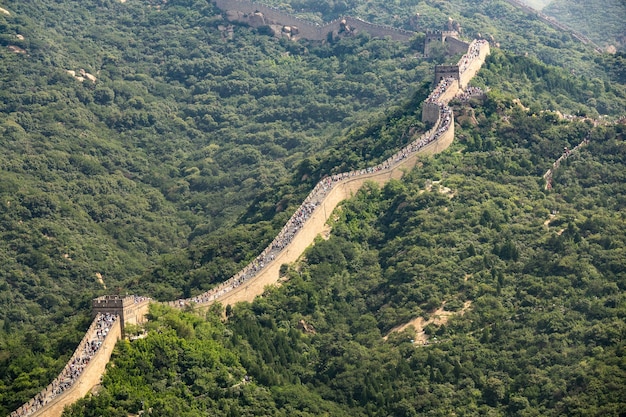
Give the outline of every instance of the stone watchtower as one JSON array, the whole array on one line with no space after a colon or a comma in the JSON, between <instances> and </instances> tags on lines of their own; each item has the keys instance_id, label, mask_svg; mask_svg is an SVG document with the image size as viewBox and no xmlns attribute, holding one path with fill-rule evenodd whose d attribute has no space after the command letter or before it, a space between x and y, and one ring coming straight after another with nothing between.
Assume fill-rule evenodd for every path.
<instances>
[{"instance_id":1,"label":"stone watchtower","mask_svg":"<svg viewBox=\"0 0 626 417\"><path fill-rule=\"evenodd\" d=\"M448 78L452 78L460 82L460 76L459 65L435 65L435 74L434 85L436 85L443 79Z\"/></svg>"},{"instance_id":2,"label":"stone watchtower","mask_svg":"<svg viewBox=\"0 0 626 417\"><path fill-rule=\"evenodd\" d=\"M99 313L105 314L106 313L115 314L120 317L120 321L122 334L124 334L124 325L128 323L133 324L139 324L145 322L148 309L151 299L147 297L129 296L105 295L92 300L92 312L94 316Z\"/></svg>"},{"instance_id":3,"label":"stone watchtower","mask_svg":"<svg viewBox=\"0 0 626 417\"><path fill-rule=\"evenodd\" d=\"M459 35L458 32L454 31L427 30L425 33L424 48L424 56L428 57L431 49L432 45L441 44L445 43L448 39L457 39Z\"/></svg>"},{"instance_id":4,"label":"stone watchtower","mask_svg":"<svg viewBox=\"0 0 626 417\"><path fill-rule=\"evenodd\" d=\"M459 39L459 33L454 30L427 30L424 39L424 56L430 56L430 52L433 45L442 44L446 46L447 53L451 55L465 53L470 44Z\"/></svg>"}]
</instances>

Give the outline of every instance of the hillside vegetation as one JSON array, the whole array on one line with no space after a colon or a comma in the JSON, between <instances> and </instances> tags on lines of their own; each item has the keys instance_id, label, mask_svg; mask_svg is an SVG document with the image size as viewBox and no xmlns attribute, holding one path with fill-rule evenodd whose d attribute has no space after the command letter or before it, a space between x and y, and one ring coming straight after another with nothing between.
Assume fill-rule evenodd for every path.
<instances>
[{"instance_id":1,"label":"hillside vegetation","mask_svg":"<svg viewBox=\"0 0 626 417\"><path fill-rule=\"evenodd\" d=\"M625 52L626 44L626 33L624 27L624 21L626 21L626 5L620 0L521 0L521 2L554 18L568 27L577 31L612 53L616 51Z\"/></svg>"},{"instance_id":2,"label":"hillside vegetation","mask_svg":"<svg viewBox=\"0 0 626 417\"><path fill-rule=\"evenodd\" d=\"M552 0L548 6L543 9L544 13L577 30L599 45L606 47L612 46L622 53L626 52L626 4L619 0Z\"/></svg>"},{"instance_id":3,"label":"hillside vegetation","mask_svg":"<svg viewBox=\"0 0 626 417\"><path fill-rule=\"evenodd\" d=\"M497 43L504 49L520 54L527 54L537 57L543 62L560 66L588 76L603 78L607 69L589 58L591 47L583 44L569 33L565 33L546 24L537 18L503 0L479 1L474 0L434 1L396 1L392 2L355 0L334 1L330 0L267 0L263 2L287 11L297 13L303 17L323 22L345 15L356 16L373 22L422 31L435 28L448 28L448 23L454 29L458 23L463 34L470 38L480 35ZM610 39L623 35L625 6L618 0L585 2L586 1L554 1L555 17L573 28L586 34L593 40ZM548 7L543 12L552 15Z\"/></svg>"},{"instance_id":4,"label":"hillside vegetation","mask_svg":"<svg viewBox=\"0 0 626 417\"><path fill-rule=\"evenodd\" d=\"M407 45L371 38L365 34L321 44L278 40L244 26L230 26L211 3L205 0L139 1L35 1L3 1L0 17L0 325L0 413L9 414L56 376L88 327L90 299L101 294L134 292L167 300L198 293L225 279L258 253L274 236L316 181L329 173L365 166L388 156L410 139L410 133L422 130L419 105L429 92L433 62L419 58L422 35ZM571 114L618 117L626 106L622 57L600 55L500 1L480 3L460 0L409 5L404 2L356 2L342 10L378 22L409 28L411 18L419 10L418 29L445 27L449 15L460 23L466 36L492 35L504 50L494 52L477 84L490 89L488 103L474 112L480 126L462 125L463 154L425 163L424 173L371 193L373 212L362 212L373 224L338 222L336 236L310 253L302 271L318 269L320 281L342 279L341 288L300 293L297 274L293 277L295 300L267 298L275 306L267 312L241 307L233 317L256 317L248 328L235 319L226 325L155 310L155 328L164 338L119 347L116 378L126 378L123 362L134 368L133 349L158 358L146 370L147 380L137 382L137 392L117 392L108 384L99 401L123 416L140 408L122 400L143 397L155 409L179 402L190 410L209 409L237 413L240 398L227 389L246 374L253 375L253 384L241 384L271 414L294 402L306 387L312 396L300 405L335 415L347 412L367 413L363 400L382 413L397 413L389 407L345 392L342 399L329 394L320 347L292 328L306 311L321 337L336 336L312 315L318 298L347 321L355 299L353 260L381 272L395 261L394 270L410 272L417 255L393 245L423 220L408 214L395 229L393 198L407 192L413 199L425 182L466 167L485 169L472 175L488 178L493 189L507 188L506 199L515 200L518 193L529 193L544 210L560 209L561 199L546 203L538 179L567 144L574 145L591 127L561 123L539 112L548 108ZM376 279L377 291L398 296L367 304L375 320L364 319L364 334L376 327L380 334L443 301L452 308L477 297L458 283L427 289L406 272L405 281L423 294L406 303L383 274ZM620 128L607 128L596 133L607 141L591 156L615 160L615 169L603 172L604 159L580 169L594 177L579 183L575 175L562 171L568 213L578 211L573 203L589 193L589 209L612 200L598 190L610 187L617 202L622 200L619 182L608 175L620 171ZM473 229L474 252L517 250L519 258L535 253L542 239L517 242L517 234L502 242ZM274 354L254 343L265 327L288 334L283 351L303 342L302 349L282 358L281 367L271 371ZM199 373L221 372L222 376L188 392L186 386L197 374L182 376L206 350L216 352ZM623 289L617 269L614 276L599 272L602 298ZM154 342L171 354L197 349L180 369L151 348ZM399 248L393 260L361 259L355 256L369 249ZM336 13L304 2L308 15L328 22ZM495 164L515 176L513 184L498 185ZM535 408L557 409L543 397L525 395ZM510 102L519 97L533 114L518 116ZM622 246L618 228L602 246L606 250ZM607 345L606 360L616 362L614 338ZM344 350L326 345L325 358L343 355ZM619 317L621 298L616 297L609 317ZM385 399L384 390L373 391L378 375L365 390ZM619 204L606 208L607 228ZM334 319L327 322L340 333L348 328ZM374 297L371 288L362 288L357 297ZM501 135L518 135L520 140L506 143ZM509 404L483 402L498 411ZM348 298L323 298L347 290ZM285 380L291 384L285 393L276 388ZM340 230L352 227L355 239ZM546 121L530 130L535 118ZM505 274L505 262L494 273ZM461 183L461 170L452 178ZM481 204L491 191L482 191ZM515 121L509 128L502 117ZM615 398L601 404L620 404ZM308 310L297 310L311 300ZM300 356L310 348L311 358ZM589 352L574 357L589 359ZM501 294L491 295L502 304ZM579 342L579 333L568 336Z\"/></svg>"},{"instance_id":5,"label":"hillside vegetation","mask_svg":"<svg viewBox=\"0 0 626 417\"><path fill-rule=\"evenodd\" d=\"M288 270L289 281L253 302L230 309L228 322L220 323L218 310L207 313L207 319L154 307L147 339L120 345L100 393L73 406L66 416L126 415L146 410L161 416L344 415L348 416L487 415L543 416L562 415L618 416L626 405L625 321L626 309L625 243L623 210L626 203L624 126L592 128L590 123L560 121L554 113L533 114L510 101L488 101L472 109L479 124L463 127L454 151L426 161L402 181L392 181L381 189L372 184L339 209L330 240L319 240L305 255L305 260ZM470 300L470 310L441 326L427 325L428 346L417 346L411 329L383 338L392 328L417 316L427 316L443 304L450 311L459 311ZM591 131L591 143L556 172L554 192L544 194L540 174L565 147L576 144ZM438 186L451 190L442 194ZM232 356L224 358L224 347Z\"/></svg>"},{"instance_id":6,"label":"hillside vegetation","mask_svg":"<svg viewBox=\"0 0 626 417\"><path fill-rule=\"evenodd\" d=\"M413 59L412 47L361 37L326 45L304 45L277 41L237 25L230 40L219 27L227 24L209 2L170 2L159 9L145 2L67 2L37 1L5 5L11 15L0 15L2 42L0 65L0 139L3 151L0 157L0 295L1 345L0 374L8 389L0 391L4 411L8 411L38 391L56 374L80 339L89 315L89 300L100 294L133 291L170 300L225 278L256 253L292 213L288 211L300 203L299 183L290 176L305 157L313 157L335 140L342 130L366 118L372 119L398 99L404 99L424 78L430 63ZM266 223L237 227L237 222L257 196L293 182L292 192L284 191ZM216 257L216 268L180 281L193 264L169 262L174 254L199 240L218 244L216 252L193 253L202 264ZM80 81L66 70L80 74L80 68L98 79ZM18 45L28 53L14 53L6 45ZM229 245L237 245L233 252L224 252Z\"/></svg>"}]
</instances>

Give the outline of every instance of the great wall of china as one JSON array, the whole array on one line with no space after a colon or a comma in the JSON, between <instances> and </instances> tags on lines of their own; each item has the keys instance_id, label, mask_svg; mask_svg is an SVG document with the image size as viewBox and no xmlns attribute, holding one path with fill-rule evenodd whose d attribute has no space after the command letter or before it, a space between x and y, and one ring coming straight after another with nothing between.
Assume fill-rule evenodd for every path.
<instances>
[{"instance_id":1,"label":"great wall of china","mask_svg":"<svg viewBox=\"0 0 626 417\"><path fill-rule=\"evenodd\" d=\"M483 40L473 40L467 47L466 52L455 66L438 67L435 71L435 87L424 104L422 119L433 123L433 127L382 163L370 168L333 175L320 181L271 244L254 260L233 277L211 290L192 298L178 300L165 303L173 307L204 309L217 302L225 306L242 301L251 301L257 296L262 294L266 286L277 283L281 265L295 262L323 230L333 211L340 202L352 196L368 181L383 185L391 179L398 179L415 166L420 155L430 155L445 151L454 140L454 116L447 103L464 90L483 64L490 51L489 44ZM123 337L125 324L140 324L145 320L151 299L137 296L104 296L93 300L92 307L95 318L78 347L62 372L52 383L28 402L12 413L9 417L60 417L65 407L83 397L95 386L99 384L116 342ZM253 12L258 11L259 5L241 0L216 0L218 7L240 5L248 7L255 6ZM443 41L441 32L430 32ZM285 15L267 8L275 13L273 17ZM456 48L463 42L457 39ZM296 22L285 20L284 24Z\"/></svg>"},{"instance_id":2,"label":"great wall of china","mask_svg":"<svg viewBox=\"0 0 626 417\"><path fill-rule=\"evenodd\" d=\"M571 149L565 148L563 153L553 164L551 168L547 170L543 177L545 184L544 189L548 191L552 190L553 184L553 175L555 171L559 168L561 163L566 160L571 156L579 151L582 147L587 145L589 143L590 137L588 134L578 145Z\"/></svg>"},{"instance_id":3,"label":"great wall of china","mask_svg":"<svg viewBox=\"0 0 626 417\"><path fill-rule=\"evenodd\" d=\"M256 27L278 25L281 33L283 28L289 28L289 34L294 29L294 39L302 38L317 41L322 41L328 38L329 33L337 34L347 26L357 31L367 32L374 37L388 37L397 41L408 41L416 34L414 32L388 26L374 24L355 17L347 17L336 19L323 25L319 25L314 23L291 15L270 6L259 3L243 0L215 0L216 6L225 13L228 20L237 21Z\"/></svg>"}]
</instances>

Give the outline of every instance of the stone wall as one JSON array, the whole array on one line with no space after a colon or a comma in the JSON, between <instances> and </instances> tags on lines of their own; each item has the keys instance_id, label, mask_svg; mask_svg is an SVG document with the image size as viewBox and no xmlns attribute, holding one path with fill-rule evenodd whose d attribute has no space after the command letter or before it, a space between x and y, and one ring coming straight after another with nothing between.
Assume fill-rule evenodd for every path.
<instances>
[{"instance_id":1,"label":"stone wall","mask_svg":"<svg viewBox=\"0 0 626 417\"><path fill-rule=\"evenodd\" d=\"M440 109L438 103L434 102L424 102L422 109L422 122L429 122L434 123L438 120L439 116Z\"/></svg>"},{"instance_id":2,"label":"stone wall","mask_svg":"<svg viewBox=\"0 0 626 417\"><path fill-rule=\"evenodd\" d=\"M217 7L224 11L235 11L251 15L257 12L262 13L264 20L261 24L268 25L272 23L280 24L286 26L297 27L299 32L300 37L313 40L322 40L326 39L327 33L322 33L322 27L311 22L292 16L272 7L248 1L240 0L214 0ZM238 19L238 21L257 27L261 25L254 25L252 20ZM337 31L339 27L339 22L336 21L332 22Z\"/></svg>"},{"instance_id":3,"label":"stone wall","mask_svg":"<svg viewBox=\"0 0 626 417\"><path fill-rule=\"evenodd\" d=\"M340 30L341 26L341 21L345 20L348 25L353 29L369 33L372 37L389 38L399 41L409 41L416 33L409 31L388 26L373 24L357 18L351 17L346 17L334 20L323 25L319 25L296 17L269 6L249 1L241 0L214 0L217 7L224 11L236 11L245 14L251 15L257 12L262 13L264 21L260 24L255 19L245 18L241 15L236 21L247 23L254 27L273 24L284 26L297 27L298 31L297 37L312 40L321 41L327 39L329 33L337 34Z\"/></svg>"},{"instance_id":4,"label":"stone wall","mask_svg":"<svg viewBox=\"0 0 626 417\"><path fill-rule=\"evenodd\" d=\"M466 52L470 44L466 42L454 37L448 36L445 40L449 54L453 55Z\"/></svg>"},{"instance_id":5,"label":"stone wall","mask_svg":"<svg viewBox=\"0 0 626 417\"><path fill-rule=\"evenodd\" d=\"M457 82L453 82L444 92L440 97L439 100L440 102L447 103L455 97L460 91L460 84Z\"/></svg>"},{"instance_id":6,"label":"stone wall","mask_svg":"<svg viewBox=\"0 0 626 417\"><path fill-rule=\"evenodd\" d=\"M61 381L61 376L52 382L48 387L41 392L39 397L46 401L44 406L35 410L35 398L10 415L12 417L60 417L65 406L69 406L79 399L84 397L93 387L99 384L116 343L121 337L122 332L121 327L121 320L118 318L112 325L109 330L101 345L84 369L69 388L65 389L62 393L55 396L51 394ZM79 356L86 343L93 338L98 330L96 324L98 319L96 318L86 333L83 339L77 348L74 354L66 366L66 369L75 357Z\"/></svg>"},{"instance_id":7,"label":"stone wall","mask_svg":"<svg viewBox=\"0 0 626 417\"><path fill-rule=\"evenodd\" d=\"M408 161L413 161L418 153L423 153L433 149L437 151L445 149L454 139L454 121L452 113L447 104L461 89L459 78L463 72L468 82L480 67L489 51L488 43L484 41L473 41L457 66L450 66L443 70L455 74L457 79L445 78L435 87L423 106L423 119L434 122L434 127L420 138L398 152L399 158L392 157L375 167L339 174L321 181L310 194L274 240L264 251L241 271L215 288L195 297L168 302L173 307L181 308L194 305L198 308L203 309L216 302L224 304L233 304L239 301L251 301L254 297L262 294L265 286L277 282L281 264L294 262L311 243L338 202L350 196L337 190L358 189L365 181L372 180L385 182L390 178L401 174L404 168L409 168ZM293 237L284 244L275 247L274 243L289 235ZM298 225L291 224L297 213L308 213L304 218L298 217ZM321 201L310 211L311 204L321 197ZM428 145L414 147L419 141ZM323 187L329 194L319 194ZM344 197L334 202L337 195Z\"/></svg>"},{"instance_id":8,"label":"stone wall","mask_svg":"<svg viewBox=\"0 0 626 417\"><path fill-rule=\"evenodd\" d=\"M345 17L346 23L351 27L369 34L373 37L382 38L388 37L396 41L407 42L416 34L413 32L388 26L377 25L354 17Z\"/></svg>"},{"instance_id":9,"label":"stone wall","mask_svg":"<svg viewBox=\"0 0 626 417\"><path fill-rule=\"evenodd\" d=\"M488 42L484 41L478 41L474 40L470 45L470 50L476 48L478 52L477 56L471 58L469 63L465 69L460 75L460 88L465 89L471 80L478 72L481 68L490 52L490 47Z\"/></svg>"},{"instance_id":10,"label":"stone wall","mask_svg":"<svg viewBox=\"0 0 626 417\"><path fill-rule=\"evenodd\" d=\"M455 31L428 30L425 32L424 49L424 56L429 57L433 45L438 44L445 43L450 54L463 53L467 48L469 44L458 39L459 34Z\"/></svg>"},{"instance_id":11,"label":"stone wall","mask_svg":"<svg viewBox=\"0 0 626 417\"><path fill-rule=\"evenodd\" d=\"M411 155L389 170L385 170L348 179L341 182L330 191L298 232L297 237L291 241L283 251L252 280L226 293L217 300L224 306L231 305L244 301L252 302L255 297L264 293L266 287L277 283L279 279L279 273L281 265L295 262L324 229L327 222L337 205L341 202L351 197L367 182L374 182L381 186L391 179L399 179L415 166L420 157L440 153L450 146L454 138L454 120L451 120L446 131L441 134L438 139L428 144L418 152ZM433 128L421 136L429 137L435 134L439 125L440 119L438 118ZM212 303L195 307L201 310L207 309Z\"/></svg>"},{"instance_id":12,"label":"stone wall","mask_svg":"<svg viewBox=\"0 0 626 417\"><path fill-rule=\"evenodd\" d=\"M324 229L326 223L336 206L342 201L352 196L367 182L371 181L381 185L393 178L401 178L405 172L413 168L421 155L435 154L448 148L454 139L454 118L446 103L460 90L459 82L452 82L424 103L424 111L432 114L428 117L434 124L433 128L392 157L372 170L355 171L339 179L319 203L291 241L251 279L220 293L197 306L204 310L217 301L224 305L233 304L240 301L251 301L257 296L262 294L266 286L278 282L280 266L296 261L304 251ZM46 399L46 406L33 412L34 399L14 412L10 417L37 416L60 416L64 407L83 397L99 382L116 342L122 337L124 320L131 323L144 322L151 299L144 297L103 296L92 301L95 314L99 312L119 315L99 348L73 384L59 395L53 398L49 395L56 380L37 397ZM462 85L466 85L480 68L489 52L489 44L483 41L473 41L461 61L465 62L460 76ZM75 352L74 357L94 334L96 318ZM191 298L166 303L174 307L182 307L192 304ZM251 3L238 0L215 0L224 4L245 4L252 8ZM217 288L224 291L232 282L221 283ZM426 143L418 146L418 142Z\"/></svg>"},{"instance_id":13,"label":"stone wall","mask_svg":"<svg viewBox=\"0 0 626 417\"><path fill-rule=\"evenodd\" d=\"M148 312L151 299L145 297L136 302L127 306L124 310L123 315L123 324L131 324L135 325L144 323L147 319ZM125 330L122 328L122 332Z\"/></svg>"},{"instance_id":14,"label":"stone wall","mask_svg":"<svg viewBox=\"0 0 626 417\"><path fill-rule=\"evenodd\" d=\"M113 314L121 317L121 330L123 336L125 324L139 324L145 322L151 299L146 297L128 296L106 295L92 300L92 312L95 317L98 313L105 314Z\"/></svg>"}]
</instances>

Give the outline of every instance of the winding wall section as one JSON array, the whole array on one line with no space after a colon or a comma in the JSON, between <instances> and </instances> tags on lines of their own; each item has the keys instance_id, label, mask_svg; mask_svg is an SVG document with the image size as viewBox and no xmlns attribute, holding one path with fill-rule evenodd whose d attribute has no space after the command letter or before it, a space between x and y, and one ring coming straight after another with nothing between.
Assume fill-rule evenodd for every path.
<instances>
[{"instance_id":1,"label":"winding wall section","mask_svg":"<svg viewBox=\"0 0 626 417\"><path fill-rule=\"evenodd\" d=\"M118 316L98 314L95 318L72 356L58 377L32 399L13 412L9 417L60 417L65 407L84 397L94 386L98 384L108 362L116 342L121 338L121 321Z\"/></svg>"},{"instance_id":2,"label":"winding wall section","mask_svg":"<svg viewBox=\"0 0 626 417\"><path fill-rule=\"evenodd\" d=\"M266 286L277 282L281 265L295 262L323 229L325 224L337 205L354 194L368 181L382 185L391 179L401 178L405 172L414 167L420 155L436 154L448 148L454 139L454 121L452 111L446 104L460 90L458 81L443 85L446 80L441 80L429 97L427 108L433 111L433 127L387 160L373 167L335 175L321 180L267 249L240 272L219 286L196 297L166 303L177 308L192 306L203 309L218 301L225 305L233 304L240 301L251 301L257 296L262 294ZM98 308L106 313L97 315L72 357L60 375L45 389L34 398L12 413L10 417L42 416L57 417L61 415L64 407L85 396L100 380L116 343L122 336L122 319L128 311L127 321L134 322L141 321L145 314L149 300L144 297L133 297L133 303L104 297L94 300L94 309ZM459 66L465 69L460 73L461 85L466 85L482 65L489 52L489 44L483 41L473 41ZM106 334L102 329L103 319L106 323ZM122 315L117 311L122 308Z\"/></svg>"},{"instance_id":3,"label":"winding wall section","mask_svg":"<svg viewBox=\"0 0 626 417\"><path fill-rule=\"evenodd\" d=\"M553 164L551 168L547 170L543 177L545 183L544 190L552 190L553 176L555 170L559 168L561 163L567 159L574 153L580 150L580 148L588 144L590 139L590 134L588 134L579 144L572 149L566 148L563 153Z\"/></svg>"},{"instance_id":4,"label":"winding wall section","mask_svg":"<svg viewBox=\"0 0 626 417\"><path fill-rule=\"evenodd\" d=\"M473 41L459 62L460 80L444 79L436 86L424 105L424 110L434 124L433 128L382 163L370 168L334 175L320 181L268 247L242 270L219 286L195 297L173 301L167 304L173 307L181 308L191 306L198 308L207 307L218 301L224 305L233 304L240 301L251 301L257 296L262 294L266 286L276 283L279 278L279 271L282 264L294 262L313 241L316 236L323 230L324 225L339 202L351 196L367 181L372 181L382 185L392 178L400 178L404 172L414 167L419 155L438 153L446 149L452 143L454 136L454 123L452 111L446 104L461 91L460 84L465 86L481 67L489 53L489 44L485 41Z\"/></svg>"},{"instance_id":5,"label":"winding wall section","mask_svg":"<svg viewBox=\"0 0 626 417\"><path fill-rule=\"evenodd\" d=\"M548 24L564 32L571 34L576 39L580 41L581 43L593 46L596 52L601 53L604 51L597 45L587 37L581 33L573 29L568 27L557 20L527 5L519 0L505 0L510 4L518 8L531 15L535 15L539 19Z\"/></svg>"}]
</instances>

